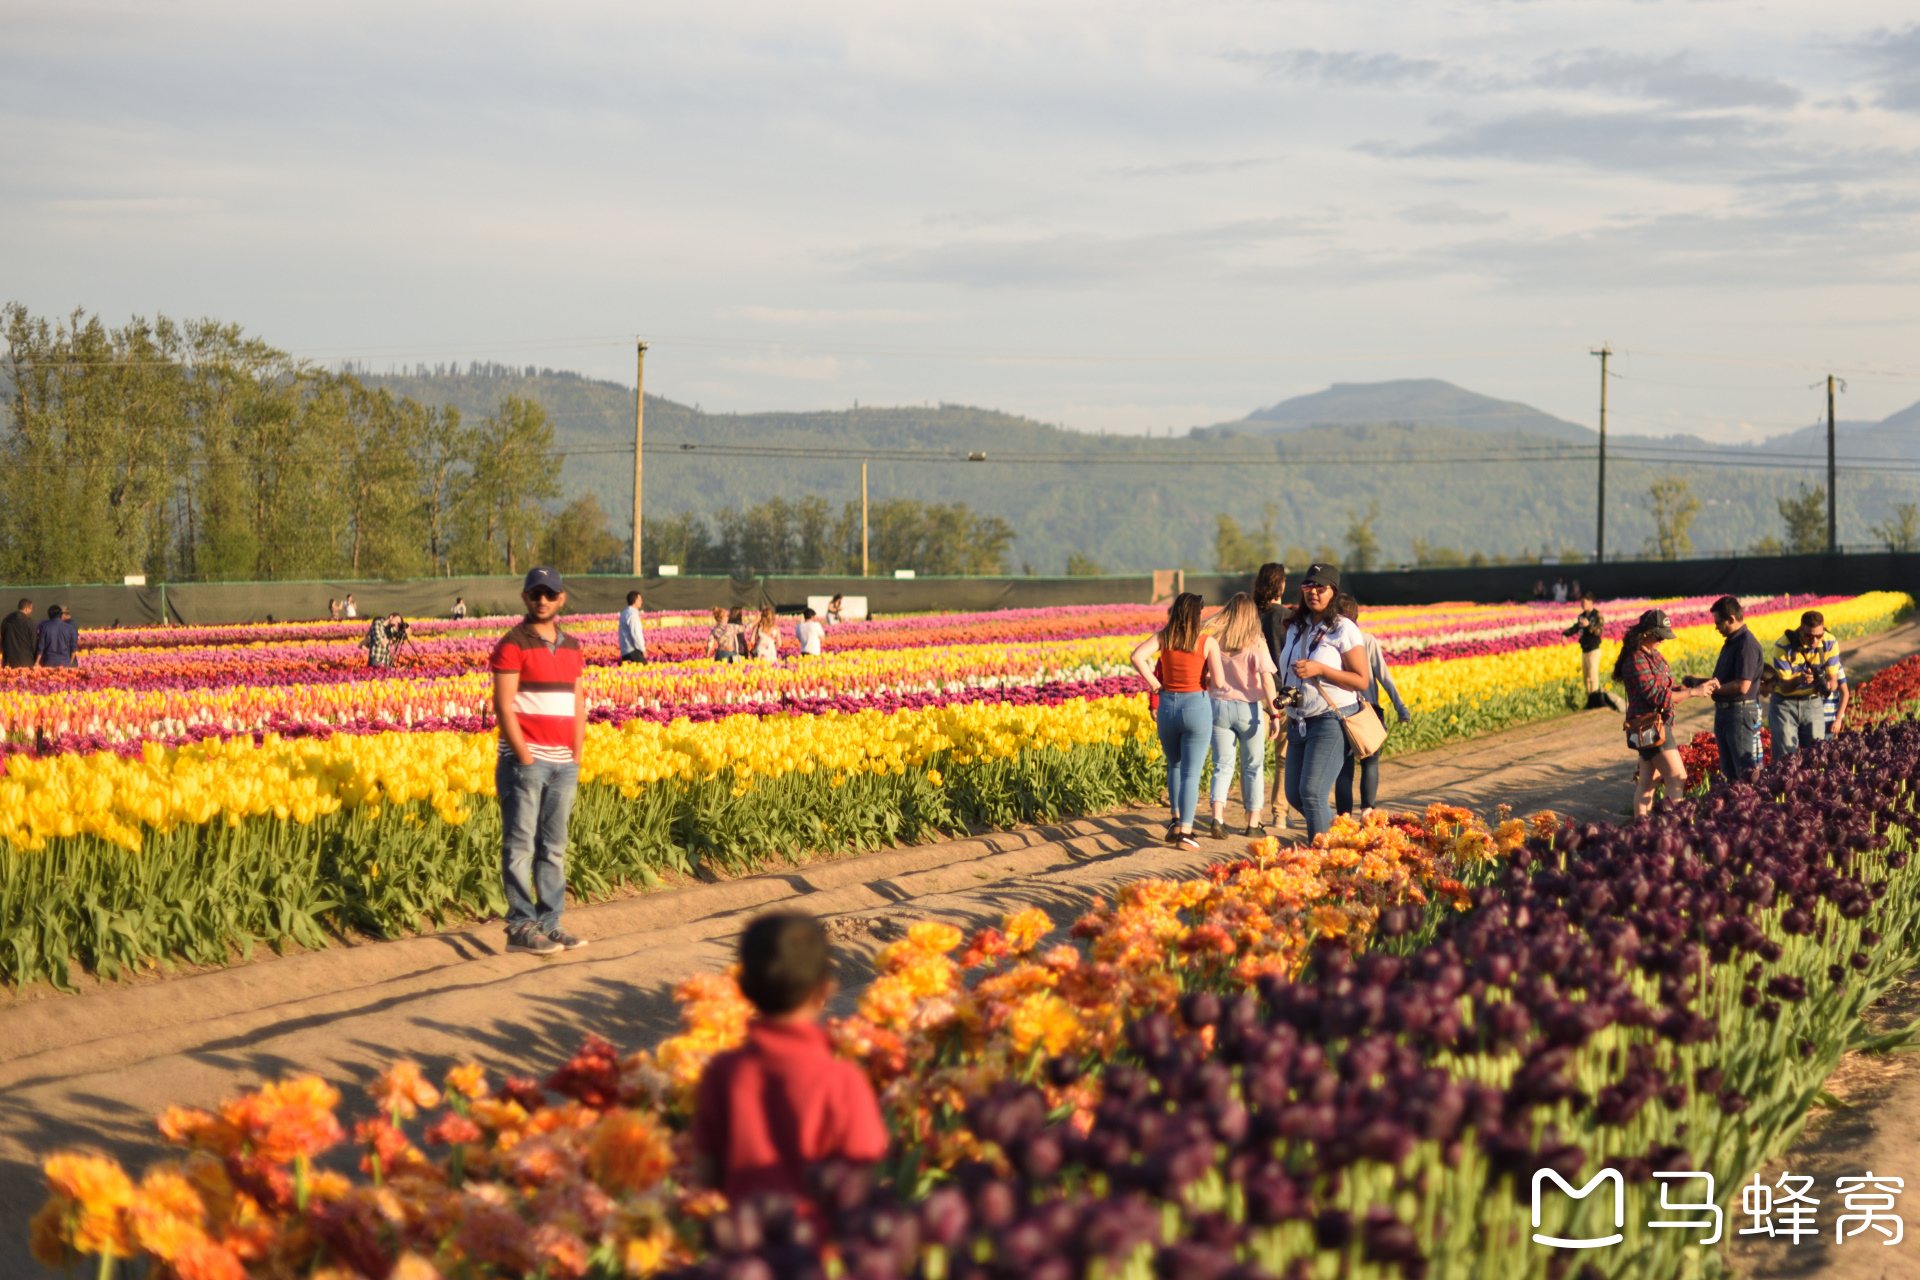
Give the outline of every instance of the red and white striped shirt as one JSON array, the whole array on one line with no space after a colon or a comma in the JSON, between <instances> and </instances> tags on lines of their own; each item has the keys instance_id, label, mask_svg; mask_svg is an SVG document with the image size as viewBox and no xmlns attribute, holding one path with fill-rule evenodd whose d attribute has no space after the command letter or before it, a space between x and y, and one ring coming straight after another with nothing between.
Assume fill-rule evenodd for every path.
<instances>
[{"instance_id":1,"label":"red and white striped shirt","mask_svg":"<svg viewBox=\"0 0 1920 1280\"><path fill-rule=\"evenodd\" d=\"M523 620L501 639L491 654L490 666L495 673L518 673L519 679L512 710L532 756L538 760L566 763L575 762L573 747L578 684L584 669L583 653L578 642L555 625L555 639L551 644L539 635L530 620ZM499 754L510 755L512 750L503 727L499 739Z\"/></svg>"}]
</instances>

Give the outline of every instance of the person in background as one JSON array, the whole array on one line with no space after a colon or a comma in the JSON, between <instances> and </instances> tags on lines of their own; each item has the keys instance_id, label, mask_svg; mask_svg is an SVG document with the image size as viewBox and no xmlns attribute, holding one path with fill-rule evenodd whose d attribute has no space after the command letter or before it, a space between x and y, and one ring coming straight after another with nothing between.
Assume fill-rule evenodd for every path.
<instances>
[{"instance_id":1,"label":"person in background","mask_svg":"<svg viewBox=\"0 0 1920 1280\"><path fill-rule=\"evenodd\" d=\"M20 598L14 610L0 621L0 665L9 668L32 668L35 664L37 635L31 617L34 606L32 599Z\"/></svg>"},{"instance_id":2,"label":"person in background","mask_svg":"<svg viewBox=\"0 0 1920 1280\"><path fill-rule=\"evenodd\" d=\"M1803 730L1816 742L1825 738L1824 698L1837 688L1841 668L1836 640L1826 633L1823 613L1809 610L1802 615L1799 627L1786 632L1775 642L1772 663L1774 680L1768 718L1774 760L1782 761L1800 749Z\"/></svg>"},{"instance_id":3,"label":"person in background","mask_svg":"<svg viewBox=\"0 0 1920 1280\"><path fill-rule=\"evenodd\" d=\"M772 606L765 606L760 612L754 630L753 657L764 662L775 663L779 661L778 641L779 635L776 611Z\"/></svg>"},{"instance_id":4,"label":"person in background","mask_svg":"<svg viewBox=\"0 0 1920 1280\"><path fill-rule=\"evenodd\" d=\"M468 616L468 610L463 597L457 597L450 614L451 618L455 620L465 620Z\"/></svg>"},{"instance_id":5,"label":"person in background","mask_svg":"<svg viewBox=\"0 0 1920 1280\"><path fill-rule=\"evenodd\" d=\"M75 655L78 644L77 628L59 604L49 606L47 617L36 630L35 666L48 668L70 668L77 665Z\"/></svg>"},{"instance_id":6,"label":"person in background","mask_svg":"<svg viewBox=\"0 0 1920 1280\"><path fill-rule=\"evenodd\" d=\"M1766 663L1759 643L1745 623L1743 607L1737 597L1729 595L1716 600L1710 610L1717 631L1723 636L1723 644L1711 677L1703 681L1687 676L1682 684L1696 685L1714 701L1714 730L1721 776L1729 782L1746 778L1761 764L1761 717L1759 701L1761 679Z\"/></svg>"},{"instance_id":7,"label":"person in background","mask_svg":"<svg viewBox=\"0 0 1920 1280\"><path fill-rule=\"evenodd\" d=\"M843 596L837 593L831 599L828 606L826 618L826 625L837 625L842 622Z\"/></svg>"},{"instance_id":8,"label":"person in background","mask_svg":"<svg viewBox=\"0 0 1920 1280\"><path fill-rule=\"evenodd\" d=\"M717 662L732 663L739 659L738 626L729 622L727 611L723 606L713 606L712 611L713 625L710 629L706 652L706 656Z\"/></svg>"},{"instance_id":9,"label":"person in background","mask_svg":"<svg viewBox=\"0 0 1920 1280\"><path fill-rule=\"evenodd\" d=\"M796 637L799 647L799 656L821 656L824 633L824 627L817 619L816 611L808 606L801 622L796 625Z\"/></svg>"},{"instance_id":10,"label":"person in background","mask_svg":"<svg viewBox=\"0 0 1920 1280\"><path fill-rule=\"evenodd\" d=\"M1600 651L1603 639L1604 620L1591 593L1584 593L1580 599L1583 608L1573 624L1562 632L1563 637L1578 637L1581 657L1582 678L1587 696L1586 709L1595 709L1608 705L1600 678Z\"/></svg>"},{"instance_id":11,"label":"person in background","mask_svg":"<svg viewBox=\"0 0 1920 1280\"><path fill-rule=\"evenodd\" d=\"M616 646L622 663L646 663L647 656L641 609L642 597L639 591L629 591L626 596L626 605L619 617Z\"/></svg>"},{"instance_id":12,"label":"person in background","mask_svg":"<svg viewBox=\"0 0 1920 1280\"><path fill-rule=\"evenodd\" d=\"M1169 606L1166 625L1137 646L1131 655L1131 663L1159 698L1156 720L1168 772L1168 798L1172 814L1167 835L1168 844L1184 851L1199 850L1192 830L1201 774L1212 733L1212 708L1203 687L1210 677L1213 688L1224 688L1226 680L1219 644L1201 628L1203 597L1182 591Z\"/></svg>"},{"instance_id":13,"label":"person in background","mask_svg":"<svg viewBox=\"0 0 1920 1280\"><path fill-rule=\"evenodd\" d=\"M371 620L368 632L360 645L368 651L368 668L390 668L394 666L393 647L401 637L402 624L399 613L395 613L384 619L377 617Z\"/></svg>"},{"instance_id":14,"label":"person in background","mask_svg":"<svg viewBox=\"0 0 1920 1280\"><path fill-rule=\"evenodd\" d=\"M338 599L330 598L328 603L329 619L336 622L342 620L342 607Z\"/></svg>"},{"instance_id":15,"label":"person in background","mask_svg":"<svg viewBox=\"0 0 1920 1280\"><path fill-rule=\"evenodd\" d=\"M544 955L585 947L587 942L561 928L566 886L564 860L588 710L578 688L584 669L582 646L557 623L567 598L561 576L550 567L536 567L527 574L521 595L528 612L496 645L490 657L499 740L496 784L502 829L502 873L506 902L507 951Z\"/></svg>"},{"instance_id":16,"label":"person in background","mask_svg":"<svg viewBox=\"0 0 1920 1280\"><path fill-rule=\"evenodd\" d=\"M874 1091L861 1067L837 1055L820 1021L834 989L832 950L823 930L811 917L795 912L776 912L752 919L739 938L737 986L756 1011L741 1045L715 1055L705 1067L697 1085L691 1134L693 1183L718 1190L736 1205L769 1195L793 1198L802 1216L817 1224L823 1219L807 1177L812 1166L831 1159L870 1164L886 1156L890 1140Z\"/></svg>"},{"instance_id":17,"label":"person in background","mask_svg":"<svg viewBox=\"0 0 1920 1280\"><path fill-rule=\"evenodd\" d=\"M350 593L345 599L343 607L343 615L345 619L357 619L358 615L356 601Z\"/></svg>"},{"instance_id":18,"label":"person in background","mask_svg":"<svg viewBox=\"0 0 1920 1280\"><path fill-rule=\"evenodd\" d=\"M1287 613L1282 603L1287 584L1287 571L1284 563L1270 562L1259 567L1254 580L1253 601L1260 615L1262 630L1277 674L1284 641ZM1275 766L1267 800L1274 812L1275 824L1283 830L1289 826L1289 810L1282 795L1286 746L1283 721L1276 711L1270 730L1274 741Z\"/></svg>"},{"instance_id":19,"label":"person in background","mask_svg":"<svg viewBox=\"0 0 1920 1280\"><path fill-rule=\"evenodd\" d=\"M1552 598L1555 603L1566 603L1569 598L1567 581L1563 578L1559 578L1555 581L1552 591Z\"/></svg>"},{"instance_id":20,"label":"person in background","mask_svg":"<svg viewBox=\"0 0 1920 1280\"><path fill-rule=\"evenodd\" d=\"M1658 645L1675 637L1665 611L1650 608L1626 634L1612 676L1626 687L1626 718L1657 714L1664 725L1663 739L1657 746L1636 748L1639 756L1634 807L1636 817L1649 813L1660 781L1664 779L1668 801L1675 802L1684 797L1687 774L1672 729L1676 699L1704 695L1707 685L1687 689L1676 682Z\"/></svg>"},{"instance_id":21,"label":"person in background","mask_svg":"<svg viewBox=\"0 0 1920 1280\"><path fill-rule=\"evenodd\" d=\"M1264 771L1268 725L1278 725L1268 713L1277 695L1274 679L1278 669L1267 650L1258 611L1249 595L1239 592L1203 628L1217 640L1225 679L1210 688L1213 768L1209 794L1212 812L1210 835L1215 840L1226 839L1225 810L1238 751L1243 805L1246 811L1245 836L1265 835L1261 816L1265 797Z\"/></svg>"},{"instance_id":22,"label":"person in background","mask_svg":"<svg viewBox=\"0 0 1920 1280\"><path fill-rule=\"evenodd\" d=\"M756 626L747 622L742 608L737 607L730 610L728 614L728 622L735 639L737 656L742 659L752 656L757 638L754 633Z\"/></svg>"},{"instance_id":23,"label":"person in background","mask_svg":"<svg viewBox=\"0 0 1920 1280\"><path fill-rule=\"evenodd\" d=\"M1533 588L1533 599L1537 602L1546 602L1548 598L1548 590L1544 579L1537 579Z\"/></svg>"},{"instance_id":24,"label":"person in background","mask_svg":"<svg viewBox=\"0 0 1920 1280\"><path fill-rule=\"evenodd\" d=\"M1340 721L1358 711L1361 691L1371 683L1364 641L1357 626L1338 612L1339 573L1335 566L1314 563L1306 572L1301 587L1301 601L1289 617L1280 670L1286 687L1300 690L1300 702L1288 708L1288 745L1285 772L1286 801L1305 816L1308 840L1330 829L1334 817L1329 795L1347 754L1347 740Z\"/></svg>"},{"instance_id":25,"label":"person in background","mask_svg":"<svg viewBox=\"0 0 1920 1280\"><path fill-rule=\"evenodd\" d=\"M1360 691L1360 697L1380 715L1383 726L1388 722L1381 708L1381 693L1383 689L1395 710L1400 724L1410 723L1411 717L1390 674L1383 652L1376 638L1362 628L1361 634L1370 675L1367 686ZM1380 751L1357 762L1360 781L1359 807L1363 812L1374 809L1378 791ZM1354 810L1354 779L1357 761L1350 749L1335 783L1335 809L1338 814L1351 814ZM1342 591L1338 598L1338 607L1342 615L1359 627L1360 605L1353 596Z\"/></svg>"}]
</instances>

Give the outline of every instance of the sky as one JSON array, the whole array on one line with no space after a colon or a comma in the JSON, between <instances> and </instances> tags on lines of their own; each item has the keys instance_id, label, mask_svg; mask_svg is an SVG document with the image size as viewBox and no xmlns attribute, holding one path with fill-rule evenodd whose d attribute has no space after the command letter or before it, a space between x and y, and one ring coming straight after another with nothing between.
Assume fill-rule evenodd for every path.
<instances>
[{"instance_id":1,"label":"sky","mask_svg":"<svg viewBox=\"0 0 1920 1280\"><path fill-rule=\"evenodd\" d=\"M534 363L632 383L634 335L648 338L647 390L718 412L948 402L1000 408L1087 431L1178 433L1337 383L1435 376L1593 426L1600 383L1592 348L1612 344L1611 430L1756 440L1818 420L1827 371L1846 377L1840 417L1875 420L1920 399L1920 28L1910 2L1499 0L1451 4L977 0L964 6L883 2L278 4L0 0L0 295L44 314L215 316L314 361Z\"/></svg>"}]
</instances>

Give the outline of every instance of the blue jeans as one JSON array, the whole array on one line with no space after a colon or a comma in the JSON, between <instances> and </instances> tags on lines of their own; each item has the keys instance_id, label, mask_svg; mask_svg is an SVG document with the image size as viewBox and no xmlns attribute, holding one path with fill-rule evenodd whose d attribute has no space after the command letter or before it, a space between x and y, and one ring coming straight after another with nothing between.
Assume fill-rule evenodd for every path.
<instances>
[{"instance_id":1,"label":"blue jeans","mask_svg":"<svg viewBox=\"0 0 1920 1280\"><path fill-rule=\"evenodd\" d=\"M1347 742L1340 713L1313 716L1303 721L1290 721L1288 728L1288 746L1284 775L1285 796L1289 804L1305 816L1309 840L1330 829L1334 815L1328 796L1347 755Z\"/></svg>"},{"instance_id":2,"label":"blue jeans","mask_svg":"<svg viewBox=\"0 0 1920 1280\"><path fill-rule=\"evenodd\" d=\"M1750 699L1745 701L1716 704L1714 711L1714 734L1718 748L1719 768L1723 779L1729 782L1747 778L1761 762L1760 742L1761 714L1758 699Z\"/></svg>"},{"instance_id":3,"label":"blue jeans","mask_svg":"<svg viewBox=\"0 0 1920 1280\"><path fill-rule=\"evenodd\" d=\"M1799 749L1802 729L1809 730L1812 742L1822 741L1825 736L1824 703L1822 697L1783 698L1776 695L1770 699L1768 723L1772 736L1772 757L1776 762L1784 760Z\"/></svg>"},{"instance_id":4,"label":"blue jeans","mask_svg":"<svg viewBox=\"0 0 1920 1280\"><path fill-rule=\"evenodd\" d=\"M532 926L545 933L558 927L563 909L566 884L564 866L569 817L578 784L578 764L538 760L523 766L512 755L502 755L496 765L496 786L502 821L502 873L508 906L506 925L510 932Z\"/></svg>"},{"instance_id":5,"label":"blue jeans","mask_svg":"<svg viewBox=\"0 0 1920 1280\"><path fill-rule=\"evenodd\" d=\"M1213 766L1209 800L1215 804L1223 804L1229 795L1237 745L1239 756L1243 804L1249 814L1258 812L1264 804L1264 709L1257 703L1215 698L1212 702L1212 744Z\"/></svg>"},{"instance_id":6,"label":"blue jeans","mask_svg":"<svg viewBox=\"0 0 1920 1280\"><path fill-rule=\"evenodd\" d=\"M1198 799L1199 782L1212 731L1211 698L1204 692L1163 692L1160 697L1157 719L1157 728L1167 763L1169 802L1181 830L1191 830Z\"/></svg>"}]
</instances>

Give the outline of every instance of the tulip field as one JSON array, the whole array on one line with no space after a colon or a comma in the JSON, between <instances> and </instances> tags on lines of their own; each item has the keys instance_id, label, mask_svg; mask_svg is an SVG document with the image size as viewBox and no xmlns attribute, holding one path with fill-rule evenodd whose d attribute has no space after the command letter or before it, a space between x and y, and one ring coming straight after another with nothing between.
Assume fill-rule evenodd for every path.
<instances>
[{"instance_id":1,"label":"tulip field","mask_svg":"<svg viewBox=\"0 0 1920 1280\"><path fill-rule=\"evenodd\" d=\"M730 1204L692 1184L685 1133L694 1083L711 1055L741 1040L750 1011L728 975L697 977L681 986L682 1033L626 1054L589 1033L577 1055L545 1080L492 1078L476 1063L456 1065L436 1084L412 1061L398 1061L352 1104L319 1077L294 1075L206 1110L169 1108L159 1128L181 1153L134 1178L110 1158L62 1151L43 1162L49 1195L32 1228L33 1254L52 1269L137 1262L185 1280L297 1275L413 1280L437 1277L819 1277L1285 1280L1658 1280L1726 1275L1723 1249L1753 1218L1742 1192L1795 1139L1843 1052L1897 1049L1920 1027L1871 1035L1861 1013L1920 960L1920 863L1914 862L1920 723L1906 718L1820 744L1743 782L1617 827L1447 809L1342 820L1310 848L1263 840L1196 880L1135 882L1061 934L1044 913L1026 909L972 935L923 921L885 949L854 1013L829 1027L840 1052L863 1066L881 1098L894 1143L880 1166L817 1168L812 1215L778 1202ZM1578 1189L1610 1170L1594 1195L1536 1197L1542 1170ZM1818 1187L1813 1229L1824 1237L1840 1208ZM1876 1251L1880 1234L1834 1246Z\"/></svg>"},{"instance_id":2,"label":"tulip field","mask_svg":"<svg viewBox=\"0 0 1920 1280\"><path fill-rule=\"evenodd\" d=\"M363 623L86 631L76 670L0 671L0 981L69 983L74 964L107 977L144 965L221 964L259 944L319 946L348 931L386 937L455 919L501 913L487 653L510 619L422 622L397 668L370 670L356 646ZM654 618L646 666L617 663L611 616L566 619L587 652L590 719L568 858L569 888L582 899L704 867L734 873L767 859L866 848L984 825L1002 826L1156 800L1165 781L1156 734L1127 652L1161 617L1139 605L899 618L831 627L825 654L782 662L707 662L699 620ZM1394 728L1392 752L1466 738L1579 705L1577 655L1560 636L1574 607L1444 605L1370 611L1363 619L1387 651L1414 721ZM1885 592L1855 598L1781 597L1748 605L1757 633L1774 634L1817 605L1840 636L1883 629L1912 602ZM1679 670L1709 663L1717 645L1702 599L1666 602L1680 635L1666 650ZM1616 636L1648 602L1617 600L1603 609Z\"/></svg>"}]
</instances>

